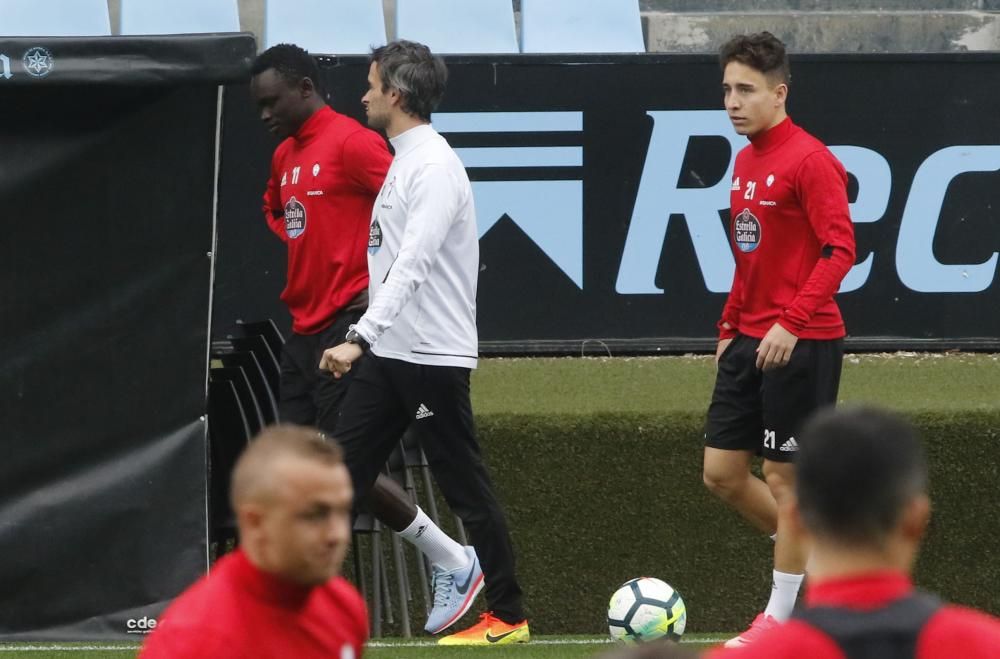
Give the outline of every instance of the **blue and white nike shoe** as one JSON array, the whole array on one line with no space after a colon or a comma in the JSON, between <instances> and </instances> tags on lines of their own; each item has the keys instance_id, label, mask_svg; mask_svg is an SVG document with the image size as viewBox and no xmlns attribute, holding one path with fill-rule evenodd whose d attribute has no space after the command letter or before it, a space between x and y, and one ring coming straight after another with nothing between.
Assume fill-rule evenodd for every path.
<instances>
[{"instance_id":1,"label":"blue and white nike shoe","mask_svg":"<svg viewBox=\"0 0 1000 659\"><path fill-rule=\"evenodd\" d=\"M484 577L478 558L472 546L465 546L464 550L469 560L465 566L448 571L441 570L434 568L432 587L433 593L433 606L424 629L431 634L436 634L446 629L462 617L469 609L476 596L484 586Z\"/></svg>"}]
</instances>

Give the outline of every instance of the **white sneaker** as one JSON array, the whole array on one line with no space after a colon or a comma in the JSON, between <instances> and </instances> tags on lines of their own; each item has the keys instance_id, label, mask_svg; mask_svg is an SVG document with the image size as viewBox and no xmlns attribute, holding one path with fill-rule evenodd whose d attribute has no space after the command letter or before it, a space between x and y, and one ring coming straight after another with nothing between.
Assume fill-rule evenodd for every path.
<instances>
[{"instance_id":1,"label":"white sneaker","mask_svg":"<svg viewBox=\"0 0 1000 659\"><path fill-rule=\"evenodd\" d=\"M424 629L429 633L436 634L451 626L467 612L476 596L484 586L484 578L478 558L473 547L467 545L464 549L469 560L465 566L449 571L438 570L435 566L432 585L434 603Z\"/></svg>"}]
</instances>

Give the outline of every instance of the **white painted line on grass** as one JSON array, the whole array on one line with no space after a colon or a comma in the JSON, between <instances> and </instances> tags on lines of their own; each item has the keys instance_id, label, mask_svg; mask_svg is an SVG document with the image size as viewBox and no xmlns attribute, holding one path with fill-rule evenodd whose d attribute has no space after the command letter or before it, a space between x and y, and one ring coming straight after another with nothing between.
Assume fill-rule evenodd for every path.
<instances>
[{"instance_id":1,"label":"white painted line on grass","mask_svg":"<svg viewBox=\"0 0 1000 659\"><path fill-rule=\"evenodd\" d=\"M0 646L0 652L33 652L37 651L54 652L100 651L112 651L129 652L134 653L140 646L122 646L80 645L71 646L53 645L15 645L13 646Z\"/></svg>"},{"instance_id":2,"label":"white painted line on grass","mask_svg":"<svg viewBox=\"0 0 1000 659\"><path fill-rule=\"evenodd\" d=\"M140 646L78 645L73 646L51 645L0 645L0 652L57 652L102 651L135 652ZM607 645L614 643L609 639L539 639L529 642L529 645ZM365 645L371 648L405 648L428 647L437 646L436 641L430 640L422 641L416 640L412 641L396 642L372 641ZM689 639L683 638L680 643L718 643L724 641L728 637L702 637Z\"/></svg>"},{"instance_id":3,"label":"white painted line on grass","mask_svg":"<svg viewBox=\"0 0 1000 659\"><path fill-rule=\"evenodd\" d=\"M525 645L607 645L615 643L610 639L539 639L530 641ZM387 648L398 647L407 648L436 646L437 642L432 640L422 641L415 641L393 642L374 641L367 643L365 647L376 648ZM682 638L681 643L721 643L730 637L701 637L690 639Z\"/></svg>"}]
</instances>

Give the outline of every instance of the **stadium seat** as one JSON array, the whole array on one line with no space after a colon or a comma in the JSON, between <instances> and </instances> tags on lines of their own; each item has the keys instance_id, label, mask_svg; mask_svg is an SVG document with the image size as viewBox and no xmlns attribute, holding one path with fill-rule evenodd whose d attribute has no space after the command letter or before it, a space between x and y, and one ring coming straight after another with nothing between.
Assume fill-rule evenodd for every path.
<instances>
[{"instance_id":1,"label":"stadium seat","mask_svg":"<svg viewBox=\"0 0 1000 659\"><path fill-rule=\"evenodd\" d=\"M238 457L251 438L251 429L235 385L232 381L216 378L213 373L209 379L207 408L208 416L209 462L209 516L211 553L216 558L231 549L236 543L235 518L228 499L231 471Z\"/></svg>"},{"instance_id":2,"label":"stadium seat","mask_svg":"<svg viewBox=\"0 0 1000 659\"><path fill-rule=\"evenodd\" d=\"M278 393L280 384L280 350L276 355L272 350L265 337L258 335L241 337L229 337L226 341L234 350L253 353L256 357L272 391ZM212 348L215 349L215 341Z\"/></svg>"},{"instance_id":3,"label":"stadium seat","mask_svg":"<svg viewBox=\"0 0 1000 659\"><path fill-rule=\"evenodd\" d=\"M525 53L584 53L607 52L645 52L638 0L521 0L521 50Z\"/></svg>"},{"instance_id":4,"label":"stadium seat","mask_svg":"<svg viewBox=\"0 0 1000 659\"><path fill-rule=\"evenodd\" d=\"M111 34L109 14L107 0L0 0L0 36L107 36Z\"/></svg>"},{"instance_id":5,"label":"stadium seat","mask_svg":"<svg viewBox=\"0 0 1000 659\"><path fill-rule=\"evenodd\" d=\"M121 23L120 34L125 35L205 33L222 32L240 32L240 26L237 0L121 0Z\"/></svg>"},{"instance_id":6,"label":"stadium seat","mask_svg":"<svg viewBox=\"0 0 1000 659\"><path fill-rule=\"evenodd\" d=\"M265 48L281 43L293 43L314 54L367 54L372 46L384 45L387 41L382 0L267 0L265 14Z\"/></svg>"},{"instance_id":7,"label":"stadium seat","mask_svg":"<svg viewBox=\"0 0 1000 659\"><path fill-rule=\"evenodd\" d=\"M391 601L388 586L388 576L382 550L382 525L370 512L358 511L352 530L353 580L357 585L364 599L368 602L369 622L372 638L381 637L383 617L388 617L387 622L392 622ZM371 570L371 580L367 579L363 557L362 540L366 536L370 541L368 564Z\"/></svg>"},{"instance_id":8,"label":"stadium seat","mask_svg":"<svg viewBox=\"0 0 1000 659\"><path fill-rule=\"evenodd\" d=\"M272 319L262 321L248 322L240 320L236 320L236 328L238 336L228 336L229 342L238 350L246 350L254 353L277 400L280 380L280 361L285 339Z\"/></svg>"},{"instance_id":9,"label":"stadium seat","mask_svg":"<svg viewBox=\"0 0 1000 659\"><path fill-rule=\"evenodd\" d=\"M259 335L264 337L275 356L280 356L282 347L285 342L284 338L273 319L268 319L261 321L248 322L240 320L236 320L236 327L241 334L246 337Z\"/></svg>"},{"instance_id":10,"label":"stadium seat","mask_svg":"<svg viewBox=\"0 0 1000 659\"><path fill-rule=\"evenodd\" d=\"M226 368L241 368L246 375L252 392L260 410L264 424L268 425L276 423L278 419L277 402L276 392L272 389L262 368L255 354L251 352L231 350L232 351L213 351L211 355L212 363L219 362Z\"/></svg>"},{"instance_id":11,"label":"stadium seat","mask_svg":"<svg viewBox=\"0 0 1000 659\"><path fill-rule=\"evenodd\" d=\"M210 381L228 381L232 383L236 391L249 428L251 437L257 435L265 425L261 409L245 372L242 368L224 367L214 367L210 368Z\"/></svg>"},{"instance_id":12,"label":"stadium seat","mask_svg":"<svg viewBox=\"0 0 1000 659\"><path fill-rule=\"evenodd\" d=\"M425 43L434 52L439 54L460 53L519 53L512 2L507 0L397 0L396 19L396 37Z\"/></svg>"}]
</instances>

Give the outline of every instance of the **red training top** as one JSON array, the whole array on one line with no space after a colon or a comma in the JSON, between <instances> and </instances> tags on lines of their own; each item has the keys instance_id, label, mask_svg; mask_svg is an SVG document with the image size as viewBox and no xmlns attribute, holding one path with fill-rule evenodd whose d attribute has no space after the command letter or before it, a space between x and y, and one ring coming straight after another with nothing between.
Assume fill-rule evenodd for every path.
<instances>
[{"instance_id":1,"label":"red training top","mask_svg":"<svg viewBox=\"0 0 1000 659\"><path fill-rule=\"evenodd\" d=\"M281 295L293 318L292 330L299 334L316 334L332 324L337 313L368 285L367 245L372 206L392 159L383 138L351 118L340 114L325 106L307 119L295 135L284 140L276 149L272 158L271 173L264 199L264 215L271 229L288 245L287 285Z\"/></svg>"},{"instance_id":2,"label":"red training top","mask_svg":"<svg viewBox=\"0 0 1000 659\"><path fill-rule=\"evenodd\" d=\"M1000 620L979 611L953 605L944 605L928 621L920 633L916 647L916 659L985 659L1000 656ZM824 633L800 620L794 619L766 632L754 643L735 649L716 648L705 655L707 659L841 659L845 657L840 648ZM880 608L913 592L913 584L905 574L893 571L883 571L824 581L809 586L806 595L806 606L832 606L863 610Z\"/></svg>"},{"instance_id":3,"label":"red training top","mask_svg":"<svg viewBox=\"0 0 1000 659\"><path fill-rule=\"evenodd\" d=\"M845 336L845 326L833 296L855 261L855 243L847 196L847 175L842 165L823 144L787 119L757 136L736 157L731 195L731 243L737 261L733 284L719 323L720 339L731 338L740 333L761 339L776 322L793 334L802 339L833 339ZM727 322L732 329L722 327Z\"/></svg>"},{"instance_id":4,"label":"red training top","mask_svg":"<svg viewBox=\"0 0 1000 659\"><path fill-rule=\"evenodd\" d=\"M335 578L321 586L309 588L293 584L262 571L251 563L242 551L237 550L220 559L210 574L197 582L178 597L162 616L154 632L148 637L140 655L140 659L284 659L292 657L299 659L325 658L350 659L361 656L368 629L366 609L360 593L342 577Z\"/></svg>"}]
</instances>

